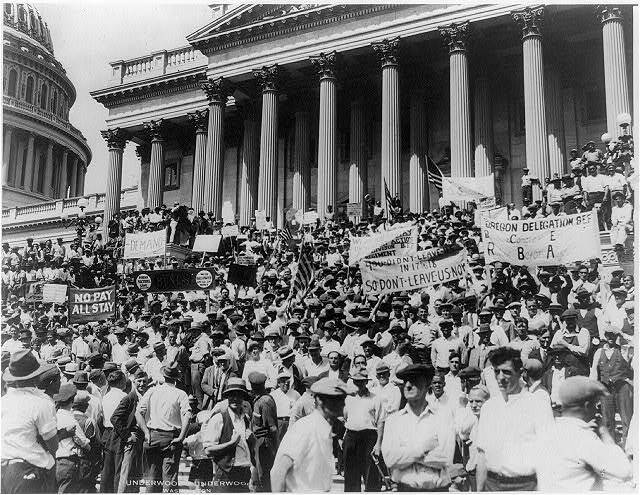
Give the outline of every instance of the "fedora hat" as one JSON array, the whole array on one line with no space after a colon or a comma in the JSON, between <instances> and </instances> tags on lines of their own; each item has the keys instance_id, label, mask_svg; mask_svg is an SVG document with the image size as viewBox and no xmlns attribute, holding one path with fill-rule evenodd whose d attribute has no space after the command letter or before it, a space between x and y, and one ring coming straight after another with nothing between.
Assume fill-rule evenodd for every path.
<instances>
[{"instance_id":1,"label":"fedora hat","mask_svg":"<svg viewBox=\"0 0 640 495\"><path fill-rule=\"evenodd\" d=\"M225 399L228 395L234 392L241 392L245 397L249 396L246 386L245 381L241 378L229 378L222 394Z\"/></svg>"},{"instance_id":2,"label":"fedora hat","mask_svg":"<svg viewBox=\"0 0 640 495\"><path fill-rule=\"evenodd\" d=\"M164 366L160 369L164 377L170 379L174 380L178 380L182 377L181 376L179 369L175 366L173 365L169 365L171 366Z\"/></svg>"},{"instance_id":3,"label":"fedora hat","mask_svg":"<svg viewBox=\"0 0 640 495\"><path fill-rule=\"evenodd\" d=\"M22 349L17 351L11 356L8 368L4 371L4 382L11 383L31 379L36 377L49 369L38 361L34 354L30 350Z\"/></svg>"},{"instance_id":4,"label":"fedora hat","mask_svg":"<svg viewBox=\"0 0 640 495\"><path fill-rule=\"evenodd\" d=\"M88 384L89 382L88 373L84 371L77 371L74 375L72 381L72 383L77 384Z\"/></svg>"},{"instance_id":5,"label":"fedora hat","mask_svg":"<svg viewBox=\"0 0 640 495\"><path fill-rule=\"evenodd\" d=\"M277 352L278 352L279 359L282 361L295 356L294 352L291 348L287 346L284 346L279 348Z\"/></svg>"}]
</instances>

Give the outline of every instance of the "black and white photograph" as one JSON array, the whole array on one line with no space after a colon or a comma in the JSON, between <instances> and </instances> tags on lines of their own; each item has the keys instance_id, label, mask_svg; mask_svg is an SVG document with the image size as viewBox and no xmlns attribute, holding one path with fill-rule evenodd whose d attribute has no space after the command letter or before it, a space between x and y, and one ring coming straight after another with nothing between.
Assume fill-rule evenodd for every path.
<instances>
[{"instance_id":1,"label":"black and white photograph","mask_svg":"<svg viewBox=\"0 0 640 495\"><path fill-rule=\"evenodd\" d=\"M638 175L633 136L640 98L637 67L640 4L427 2L304 4L54 0L3 3L3 36L0 468L0 494L105 493L584 492L633 493L639 489L635 309L638 305Z\"/></svg>"}]
</instances>

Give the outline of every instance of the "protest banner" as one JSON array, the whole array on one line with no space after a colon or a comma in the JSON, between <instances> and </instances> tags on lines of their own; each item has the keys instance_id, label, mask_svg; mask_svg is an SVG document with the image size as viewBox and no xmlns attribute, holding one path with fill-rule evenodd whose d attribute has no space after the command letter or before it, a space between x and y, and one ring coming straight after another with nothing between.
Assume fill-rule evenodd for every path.
<instances>
[{"instance_id":1,"label":"protest banner","mask_svg":"<svg viewBox=\"0 0 640 495\"><path fill-rule=\"evenodd\" d=\"M535 219L506 221L483 216L481 226L485 249L485 262L502 261L518 265L548 266L557 265L601 257L601 247L596 210L572 215Z\"/></svg>"},{"instance_id":2,"label":"protest banner","mask_svg":"<svg viewBox=\"0 0 640 495\"><path fill-rule=\"evenodd\" d=\"M222 236L225 237L237 237L239 234L239 229L237 225L227 225L222 228Z\"/></svg>"},{"instance_id":3,"label":"protest banner","mask_svg":"<svg viewBox=\"0 0 640 495\"><path fill-rule=\"evenodd\" d=\"M69 323L75 324L96 321L105 320L114 316L116 308L115 285L94 289L79 289L71 287L69 290Z\"/></svg>"},{"instance_id":4,"label":"protest banner","mask_svg":"<svg viewBox=\"0 0 640 495\"><path fill-rule=\"evenodd\" d=\"M478 205L478 209L484 210L491 209L496 207L496 198L494 197L487 197L479 200Z\"/></svg>"},{"instance_id":5,"label":"protest banner","mask_svg":"<svg viewBox=\"0 0 640 495\"><path fill-rule=\"evenodd\" d=\"M42 302L45 303L49 302L58 304L62 304L66 301L67 285L59 284L44 284L42 288Z\"/></svg>"},{"instance_id":6,"label":"protest banner","mask_svg":"<svg viewBox=\"0 0 640 495\"><path fill-rule=\"evenodd\" d=\"M140 258L164 256L166 251L166 230L160 230L158 231L137 234L129 233L125 234L124 259Z\"/></svg>"},{"instance_id":7,"label":"protest banner","mask_svg":"<svg viewBox=\"0 0 640 495\"><path fill-rule=\"evenodd\" d=\"M218 251L222 236L217 234L212 235L197 235L195 239L193 248L192 249L193 252L216 252Z\"/></svg>"},{"instance_id":8,"label":"protest banner","mask_svg":"<svg viewBox=\"0 0 640 495\"><path fill-rule=\"evenodd\" d=\"M309 212L305 212L302 216L302 224L305 225L315 225L319 217L318 213L315 211L307 211Z\"/></svg>"},{"instance_id":9,"label":"protest banner","mask_svg":"<svg viewBox=\"0 0 640 495\"><path fill-rule=\"evenodd\" d=\"M230 201L225 201L222 206L222 210L221 214L222 218L224 224L235 224L235 218L232 205Z\"/></svg>"},{"instance_id":10,"label":"protest banner","mask_svg":"<svg viewBox=\"0 0 640 495\"><path fill-rule=\"evenodd\" d=\"M442 198L446 201L478 201L484 198L494 197L494 174L481 177L442 177Z\"/></svg>"},{"instance_id":11,"label":"protest banner","mask_svg":"<svg viewBox=\"0 0 640 495\"><path fill-rule=\"evenodd\" d=\"M241 286L246 286L255 287L257 284L256 276L257 272L257 266L254 264L247 265L249 264L232 263L229 267L227 278L227 282L237 284Z\"/></svg>"},{"instance_id":12,"label":"protest banner","mask_svg":"<svg viewBox=\"0 0 640 495\"><path fill-rule=\"evenodd\" d=\"M507 220L507 207L505 207L481 208L476 209L474 212L474 224L479 226L482 222L482 218L501 219Z\"/></svg>"},{"instance_id":13,"label":"protest banner","mask_svg":"<svg viewBox=\"0 0 640 495\"><path fill-rule=\"evenodd\" d=\"M217 274L216 270L212 268L195 268L193 269L149 270L139 271L133 272L133 279L136 287L139 291L148 293L159 292L166 292L192 290L209 290L215 288L215 278Z\"/></svg>"},{"instance_id":14,"label":"protest banner","mask_svg":"<svg viewBox=\"0 0 640 495\"><path fill-rule=\"evenodd\" d=\"M359 202L355 202L353 203L348 203L346 206L346 215L349 217L358 217L362 215L362 204Z\"/></svg>"},{"instance_id":15,"label":"protest banner","mask_svg":"<svg viewBox=\"0 0 640 495\"><path fill-rule=\"evenodd\" d=\"M420 289L456 280L464 277L468 271L467 256L467 250L462 250L455 254L436 256L431 252L420 253L403 256L392 256L371 260L367 259L360 261L360 268L363 284L363 290L368 294L383 294Z\"/></svg>"},{"instance_id":16,"label":"protest banner","mask_svg":"<svg viewBox=\"0 0 640 495\"><path fill-rule=\"evenodd\" d=\"M263 210L255 210L255 214L256 228L258 230L263 230L267 229L266 212Z\"/></svg>"},{"instance_id":17,"label":"protest banner","mask_svg":"<svg viewBox=\"0 0 640 495\"><path fill-rule=\"evenodd\" d=\"M365 258L374 257L374 258L395 255L414 254L417 249L417 227L414 227L411 222L407 222L398 224L391 229L361 237L350 237L349 265L353 266L359 261Z\"/></svg>"}]
</instances>

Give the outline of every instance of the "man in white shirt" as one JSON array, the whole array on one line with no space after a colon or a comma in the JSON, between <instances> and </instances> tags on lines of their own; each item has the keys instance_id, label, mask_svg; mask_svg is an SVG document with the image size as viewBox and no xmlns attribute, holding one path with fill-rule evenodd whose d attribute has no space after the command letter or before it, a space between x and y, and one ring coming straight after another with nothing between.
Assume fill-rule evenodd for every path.
<instances>
[{"instance_id":1,"label":"man in white shirt","mask_svg":"<svg viewBox=\"0 0 640 495\"><path fill-rule=\"evenodd\" d=\"M603 384L583 376L574 376L567 379L560 387L559 395L562 406L562 417L556 419L555 423L538 441L536 460L536 470L539 490L547 492L567 492L584 493L596 490L603 490L620 492L631 490L632 466L624 452L615 442L605 425L599 425L594 429L593 425L597 404L600 398L608 394Z\"/></svg>"},{"instance_id":2,"label":"man in white shirt","mask_svg":"<svg viewBox=\"0 0 640 495\"><path fill-rule=\"evenodd\" d=\"M535 453L534 449L536 438L553 424L553 415L550 407L543 407L524 387L521 377L523 367L519 351L505 346L495 350L490 359L498 386L501 394L490 398L482 407L478 427L477 446L478 450L477 469L477 487L479 491L532 491L536 489L535 461Z\"/></svg>"},{"instance_id":3,"label":"man in white shirt","mask_svg":"<svg viewBox=\"0 0 640 495\"><path fill-rule=\"evenodd\" d=\"M623 193L617 190L613 195L613 203L611 210L611 240L614 245L624 246L629 232L632 228L633 212L633 205L625 201L625 197Z\"/></svg>"},{"instance_id":4,"label":"man in white shirt","mask_svg":"<svg viewBox=\"0 0 640 495\"><path fill-rule=\"evenodd\" d=\"M287 431L291 414L291 409L294 402L300 398L300 394L290 387L291 376L285 371L281 371L277 377L277 387L269 393L273 398L276 404L276 408L278 425L278 443L282 440Z\"/></svg>"}]
</instances>

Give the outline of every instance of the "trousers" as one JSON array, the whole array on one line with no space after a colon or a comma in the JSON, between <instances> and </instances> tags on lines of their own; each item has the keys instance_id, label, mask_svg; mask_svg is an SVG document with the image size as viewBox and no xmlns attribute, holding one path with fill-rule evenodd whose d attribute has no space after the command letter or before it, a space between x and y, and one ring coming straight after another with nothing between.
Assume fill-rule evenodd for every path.
<instances>
[{"instance_id":1,"label":"trousers","mask_svg":"<svg viewBox=\"0 0 640 495\"><path fill-rule=\"evenodd\" d=\"M601 397L602 415L603 421L609 430L613 438L616 438L615 427L615 412L620 414L622 427L621 444L624 445L633 412L633 388L629 383L622 381L608 387L609 395Z\"/></svg>"},{"instance_id":2,"label":"trousers","mask_svg":"<svg viewBox=\"0 0 640 495\"><path fill-rule=\"evenodd\" d=\"M251 476L251 471L250 467L232 467L228 472L218 468L214 475L213 488L212 492L219 493L245 493L249 492L249 483Z\"/></svg>"},{"instance_id":3,"label":"trousers","mask_svg":"<svg viewBox=\"0 0 640 495\"><path fill-rule=\"evenodd\" d=\"M123 451L118 487L118 493L131 492L138 492L139 489L136 483L129 483L132 481L138 481L143 473L143 454L142 441L138 441L125 444Z\"/></svg>"},{"instance_id":4,"label":"trousers","mask_svg":"<svg viewBox=\"0 0 640 495\"><path fill-rule=\"evenodd\" d=\"M118 491L119 481L122 458L122 452L120 446L120 439L112 428L106 428L103 433L102 437L103 447L103 465L101 473L100 490L101 493L114 493Z\"/></svg>"},{"instance_id":5,"label":"trousers","mask_svg":"<svg viewBox=\"0 0 640 495\"><path fill-rule=\"evenodd\" d=\"M171 446L171 441L179 435L179 431L171 431L151 430L149 444L144 444L144 452L147 463L147 468L146 481L152 485L148 487L147 492L154 493L161 493L165 487L167 492L178 492L178 472L180 459L182 450L181 446Z\"/></svg>"},{"instance_id":6,"label":"trousers","mask_svg":"<svg viewBox=\"0 0 640 495\"><path fill-rule=\"evenodd\" d=\"M361 492L361 482L364 481L365 485L365 491L380 491L381 483L380 477L371 455L372 451L377 439L377 431L369 429L360 431L346 430L343 446L344 472L344 492Z\"/></svg>"},{"instance_id":7,"label":"trousers","mask_svg":"<svg viewBox=\"0 0 640 495\"><path fill-rule=\"evenodd\" d=\"M489 471L487 474L487 478L485 484L484 491L535 491L537 487L537 480L534 474L526 477L512 478L501 476Z\"/></svg>"},{"instance_id":8,"label":"trousers","mask_svg":"<svg viewBox=\"0 0 640 495\"><path fill-rule=\"evenodd\" d=\"M2 494L21 494L44 493L55 493L56 489L56 483L55 468L49 470L35 466L26 462L16 462L9 464L2 464L2 474L0 478L0 486Z\"/></svg>"},{"instance_id":9,"label":"trousers","mask_svg":"<svg viewBox=\"0 0 640 495\"><path fill-rule=\"evenodd\" d=\"M204 369L203 363L191 363L190 368L191 382L191 386L192 394L197 398L198 402L198 408L202 409L204 397L204 394L201 387L202 377Z\"/></svg>"}]
</instances>

